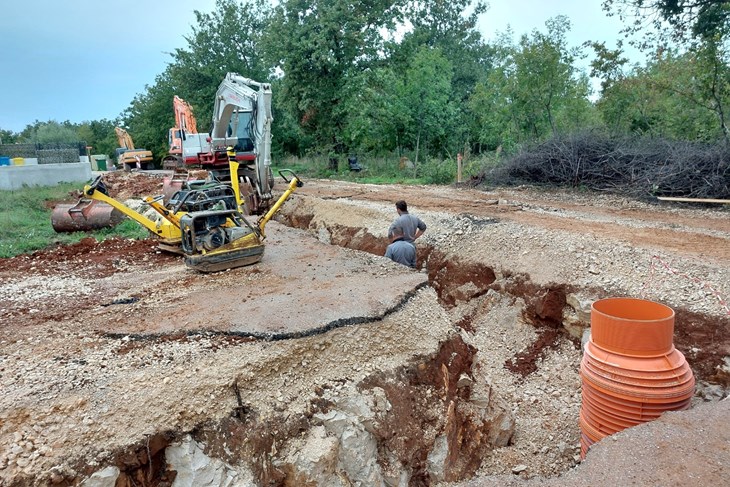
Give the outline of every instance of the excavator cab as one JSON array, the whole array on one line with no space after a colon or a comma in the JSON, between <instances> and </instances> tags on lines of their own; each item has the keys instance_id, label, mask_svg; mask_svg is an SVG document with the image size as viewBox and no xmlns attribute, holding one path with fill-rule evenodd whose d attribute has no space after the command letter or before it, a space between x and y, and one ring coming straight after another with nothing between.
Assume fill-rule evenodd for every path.
<instances>
[{"instance_id":1,"label":"excavator cab","mask_svg":"<svg viewBox=\"0 0 730 487\"><path fill-rule=\"evenodd\" d=\"M254 142L252 138L252 124L254 120L252 111L238 111L233 115L228 127L227 134L227 138L231 139L235 139L235 143L232 147L237 156L237 160L244 160L239 157L245 153L249 153L254 156Z\"/></svg>"}]
</instances>

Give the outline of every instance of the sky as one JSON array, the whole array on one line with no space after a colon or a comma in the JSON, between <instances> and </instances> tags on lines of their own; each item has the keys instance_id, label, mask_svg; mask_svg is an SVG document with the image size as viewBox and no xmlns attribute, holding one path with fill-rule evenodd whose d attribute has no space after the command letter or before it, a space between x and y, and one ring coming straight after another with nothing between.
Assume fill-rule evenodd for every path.
<instances>
[{"instance_id":1,"label":"sky","mask_svg":"<svg viewBox=\"0 0 730 487\"><path fill-rule=\"evenodd\" d=\"M19 132L37 120L79 123L85 121L116 118L127 108L134 97L150 85L172 59L169 53L188 46L183 36L191 34L195 20L194 9L205 13L214 11L216 0L75 0L64 2L45 0L5 1L0 13L2 47L0 57L0 129ZM491 0L489 10L482 16L479 28L485 39L493 40L510 25L517 41L520 35L536 29L545 32L545 21L558 15L566 15L573 25L568 37L569 46L577 46L588 40L604 41L613 48L622 25L614 18L608 18L600 8L601 0Z\"/></svg>"}]
</instances>

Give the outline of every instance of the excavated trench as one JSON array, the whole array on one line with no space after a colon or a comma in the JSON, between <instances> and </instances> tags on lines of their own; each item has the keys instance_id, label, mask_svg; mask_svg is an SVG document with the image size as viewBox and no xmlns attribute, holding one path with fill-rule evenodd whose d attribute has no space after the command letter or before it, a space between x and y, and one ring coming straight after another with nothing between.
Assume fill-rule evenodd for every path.
<instances>
[{"instance_id":1,"label":"excavated trench","mask_svg":"<svg viewBox=\"0 0 730 487\"><path fill-rule=\"evenodd\" d=\"M562 414L572 426L569 431L549 431L526 449L535 468L521 476L537 474L555 477L578 464L576 448L579 438L576 397L580 396L576 370L572 370L571 390L551 386L547 372L543 378L546 384L535 386L540 368L551 362L550 352L567 359L552 365L557 376L566 362L577 368L582 333L588 325L589 305L577 298L581 293L601 297L602 289L578 289L568 284L538 286L525 274L513 274L500 268L449 253L435 245L418 243L418 262L439 302L452 319L453 329L431 354L412 357L405 366L383 372L375 371L356 383L344 378L314 386L314 399L296 415L282 406L265 413L246 399L249 385L243 375L230 386L236 405L223 420L201 424L192 431L166 431L140 440L137 444L113 454L109 475L117 476L116 487L165 486L186 478L187 485L271 485L294 486L337 485L426 485L467 480L475 475L500 474L524 471L514 466L526 462L519 446L529 440L517 408L544 407L543 429L551 430L550 419ZM689 358L698 381L708 387L728 387L728 377L717 372L727 346L715 331L726 324L723 320L679 309L677 313L676 346ZM470 337L482 334L492 308L514 307L514 319L531 327L530 340L513 346L514 352L498 364L518 387L505 396L505 388L492 385L488 366ZM386 241L365 228L319 221L313 226L314 215L298 209L282 213L278 220L286 225L315 233L330 244L380 256L384 254ZM82 476L104 474L81 462L76 470ZM340 323L314 331L315 335L358 323ZM79 477L56 479L58 485L75 485ZM572 399L560 411L558 394ZM293 339L302 337L281 335L268 339ZM510 342L509 335L490 339Z\"/></svg>"}]
</instances>

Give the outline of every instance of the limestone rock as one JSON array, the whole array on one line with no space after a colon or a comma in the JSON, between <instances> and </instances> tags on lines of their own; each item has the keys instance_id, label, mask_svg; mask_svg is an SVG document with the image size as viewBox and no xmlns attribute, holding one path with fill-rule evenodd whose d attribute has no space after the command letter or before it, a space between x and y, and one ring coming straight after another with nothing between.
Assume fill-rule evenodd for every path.
<instances>
[{"instance_id":1,"label":"limestone rock","mask_svg":"<svg viewBox=\"0 0 730 487\"><path fill-rule=\"evenodd\" d=\"M245 470L240 466L235 469L229 465L218 459L212 458L206 455L200 445L188 435L180 442L169 446L165 451L165 457L169 469L178 472L172 487L252 487L256 485L251 472Z\"/></svg>"},{"instance_id":2,"label":"limestone rock","mask_svg":"<svg viewBox=\"0 0 730 487\"><path fill-rule=\"evenodd\" d=\"M448 455L448 441L445 435L441 435L435 440L433 449L429 453L427 459L427 464L428 470L431 480L437 482L441 482L445 480L445 469L446 459Z\"/></svg>"},{"instance_id":3,"label":"limestone rock","mask_svg":"<svg viewBox=\"0 0 730 487\"><path fill-rule=\"evenodd\" d=\"M81 483L81 487L114 487L121 471L115 466L108 466L102 470L94 473L93 475Z\"/></svg>"}]
</instances>

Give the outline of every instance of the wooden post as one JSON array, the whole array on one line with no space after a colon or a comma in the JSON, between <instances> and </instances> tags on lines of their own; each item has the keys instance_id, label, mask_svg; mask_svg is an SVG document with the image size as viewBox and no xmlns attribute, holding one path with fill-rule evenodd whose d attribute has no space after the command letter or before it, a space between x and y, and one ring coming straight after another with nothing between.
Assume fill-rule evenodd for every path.
<instances>
[{"instance_id":1,"label":"wooden post","mask_svg":"<svg viewBox=\"0 0 730 487\"><path fill-rule=\"evenodd\" d=\"M683 202L700 203L730 204L730 200L724 199L718 199L698 198L676 197L657 197L658 200L665 201Z\"/></svg>"},{"instance_id":2,"label":"wooden post","mask_svg":"<svg viewBox=\"0 0 730 487\"><path fill-rule=\"evenodd\" d=\"M462 181L462 167L463 157L461 153L457 153L457 183L461 183Z\"/></svg>"}]
</instances>

